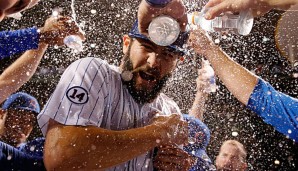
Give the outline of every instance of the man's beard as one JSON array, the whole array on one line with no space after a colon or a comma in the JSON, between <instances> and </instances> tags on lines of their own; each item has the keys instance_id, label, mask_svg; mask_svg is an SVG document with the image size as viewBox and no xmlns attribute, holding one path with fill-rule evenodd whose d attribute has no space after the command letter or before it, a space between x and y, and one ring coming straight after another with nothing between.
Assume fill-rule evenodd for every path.
<instances>
[{"instance_id":1,"label":"man's beard","mask_svg":"<svg viewBox=\"0 0 298 171\"><path fill-rule=\"evenodd\" d=\"M136 88L136 74L138 73L134 73L133 76L133 78L129 81L124 81L122 78L124 85L127 85L127 88L129 92L136 102L141 104L148 103L152 102L160 93L165 85L165 84L171 75L172 74L167 74L167 75L160 79L156 80L156 84L154 86L152 90L140 90ZM132 63L129 56L130 54L129 52L129 54L124 56L124 60L123 71L131 71L133 70ZM130 53L130 48L129 51Z\"/></svg>"}]
</instances>

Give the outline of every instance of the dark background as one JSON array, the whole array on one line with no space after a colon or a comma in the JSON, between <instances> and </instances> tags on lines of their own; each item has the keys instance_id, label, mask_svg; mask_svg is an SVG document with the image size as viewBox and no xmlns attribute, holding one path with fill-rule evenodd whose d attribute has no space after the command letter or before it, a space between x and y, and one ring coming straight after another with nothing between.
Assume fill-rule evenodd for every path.
<instances>
[{"instance_id":1,"label":"dark background","mask_svg":"<svg viewBox=\"0 0 298 171\"><path fill-rule=\"evenodd\" d=\"M118 65L122 56L122 36L129 31L136 17L138 1L128 2L124 0L75 0L75 6L78 23L82 25L88 40L84 43L85 51L77 54L64 47L50 47L47 51L36 73L31 80L22 87L20 91L24 91L35 96L43 106L53 91L64 69L72 62L80 58L93 56L105 59L110 63ZM232 96L227 90L222 83L218 80L219 91L211 94L206 104L206 111L204 115L204 122L209 126L212 136L208 148L208 153L213 161L218 153L220 144L227 139L235 139L240 141L246 146L248 153L248 161L251 165L250 170L298 170L298 165L297 144L287 138L274 130L271 126L264 124L260 118L255 114L247 109ZM225 36L214 35L214 39L220 39L219 45L235 60L250 70L255 70L258 66L262 66L262 70L257 73L264 79L269 82L278 90L297 98L298 88L297 83L298 79L291 76L294 72L289 63L285 58L281 56L276 47L274 39L274 34L278 19L279 19L283 11L273 11L260 18L256 18L252 32L247 36L237 36L229 34ZM173 75L164 91L169 96L173 98L181 108L183 112L187 113L194 99L196 85L195 80L197 76L195 60L188 56L184 61L179 64ZM60 15L71 15L71 1L55 0L44 0L35 7L25 12L22 20L7 19L0 23L0 30L10 30L35 26L41 27L46 19L52 14L53 9L59 8L61 11ZM0 61L1 71L14 61L19 55ZM199 10L205 2L202 1L188 6L190 11ZM31 139L41 135L37 128ZM239 132L237 137L232 136L233 131ZM275 159L281 162L279 164L274 164ZM95 14L91 14L91 10L96 10ZM188 2L196 2L193 0L188 0Z\"/></svg>"}]
</instances>

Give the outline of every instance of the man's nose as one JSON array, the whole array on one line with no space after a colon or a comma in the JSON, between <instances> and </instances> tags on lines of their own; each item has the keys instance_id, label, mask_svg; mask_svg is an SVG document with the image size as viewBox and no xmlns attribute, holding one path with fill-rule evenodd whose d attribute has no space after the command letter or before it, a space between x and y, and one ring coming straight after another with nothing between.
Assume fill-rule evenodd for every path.
<instances>
[{"instance_id":1,"label":"man's nose","mask_svg":"<svg viewBox=\"0 0 298 171\"><path fill-rule=\"evenodd\" d=\"M158 67L156 66L160 65L160 60L158 54L159 53L153 52L149 54L147 55L149 55L147 59L147 62L150 67L153 68Z\"/></svg>"}]
</instances>

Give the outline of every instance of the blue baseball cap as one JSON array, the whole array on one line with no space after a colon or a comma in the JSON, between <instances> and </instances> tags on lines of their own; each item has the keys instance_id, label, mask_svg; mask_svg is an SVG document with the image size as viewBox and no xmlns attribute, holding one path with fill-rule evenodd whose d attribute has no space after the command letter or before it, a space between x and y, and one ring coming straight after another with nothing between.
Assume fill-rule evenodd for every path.
<instances>
[{"instance_id":1,"label":"blue baseball cap","mask_svg":"<svg viewBox=\"0 0 298 171\"><path fill-rule=\"evenodd\" d=\"M206 152L206 148L210 140L210 131L208 127L200 120L194 117L184 114L183 117L186 122L187 120L189 132L189 144L186 146L184 146L184 150L188 152L188 153L197 157L206 162L211 163L211 161L209 157Z\"/></svg>"},{"instance_id":2,"label":"blue baseball cap","mask_svg":"<svg viewBox=\"0 0 298 171\"><path fill-rule=\"evenodd\" d=\"M19 93L16 93L7 98L3 105L2 104L2 108L3 110L12 109L19 109L28 110L34 112L35 114L39 114L40 112L40 107L38 102L37 99L30 95L26 93L21 92L17 92Z\"/></svg>"},{"instance_id":3,"label":"blue baseball cap","mask_svg":"<svg viewBox=\"0 0 298 171\"><path fill-rule=\"evenodd\" d=\"M166 46L168 49L176 53L180 53L181 56L185 55L186 53L185 47L184 49L183 46L186 42L187 41L189 36L189 32L181 32L176 41L172 44L168 46ZM138 20L136 20L131 29L128 35L131 37L136 38L138 38L150 41L152 42L148 37L140 33L138 27Z\"/></svg>"}]
</instances>

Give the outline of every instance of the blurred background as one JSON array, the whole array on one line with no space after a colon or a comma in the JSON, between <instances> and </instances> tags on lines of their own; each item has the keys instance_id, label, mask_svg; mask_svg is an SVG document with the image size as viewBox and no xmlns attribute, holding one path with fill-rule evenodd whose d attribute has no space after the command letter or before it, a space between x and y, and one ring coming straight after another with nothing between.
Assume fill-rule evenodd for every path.
<instances>
[{"instance_id":1,"label":"blurred background","mask_svg":"<svg viewBox=\"0 0 298 171\"><path fill-rule=\"evenodd\" d=\"M140 1L110 0L73 0L78 23L86 33L87 40L84 44L84 52L76 53L65 47L49 47L37 71L31 80L20 89L36 97L43 106L53 91L60 78L60 76L68 65L75 60L86 57L96 57L107 60L111 64L119 65L122 54L122 36L128 32L136 18L137 8ZM266 124L255 114L247 109L230 94L221 82L217 80L219 88L216 92L211 94L207 102L204 121L210 129L212 137L207 152L213 161L219 150L220 144L227 139L235 139L244 144L248 152L249 170L298 170L298 144L277 132L270 126ZM298 69L293 68L285 57L281 55L276 46L274 37L277 25L283 11L271 11L267 15L255 19L252 32L247 36L240 36L228 34L212 36L216 41L233 59L271 84L278 90L296 98L298 97ZM196 85L195 80L197 76L198 60L194 57L186 57L184 61L180 62L164 90L167 95L176 101L184 113L188 113L194 99ZM35 7L23 13L22 20L7 19L0 23L0 31L19 29L34 26L41 27L47 18L52 15L53 11L58 11L60 15L72 15L71 5L72 1L58 0L44 0ZM207 1L185 0L189 12L200 10ZM5 60L0 61L0 70L1 72L19 56L14 56ZM31 138L42 136L37 127Z\"/></svg>"}]
</instances>

